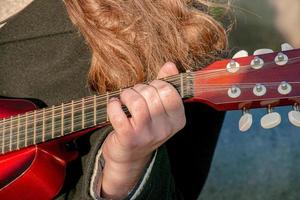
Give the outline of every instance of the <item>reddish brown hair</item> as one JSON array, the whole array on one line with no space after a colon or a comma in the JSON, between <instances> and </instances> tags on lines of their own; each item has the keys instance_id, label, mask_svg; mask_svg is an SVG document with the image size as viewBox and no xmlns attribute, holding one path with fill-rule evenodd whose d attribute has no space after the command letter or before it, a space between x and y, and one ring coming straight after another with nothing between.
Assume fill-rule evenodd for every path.
<instances>
[{"instance_id":1,"label":"reddish brown hair","mask_svg":"<svg viewBox=\"0 0 300 200\"><path fill-rule=\"evenodd\" d=\"M177 64L181 71L189 69L211 52L217 51L226 48L227 44L227 39L226 34L221 25L208 15L194 7L196 1L190 0L65 0L66 6L72 22L77 26L85 38L92 51L92 61L88 79L91 87L99 92L102 92L132 85L138 82L153 80L161 67L166 61L171 61Z\"/></svg>"}]
</instances>

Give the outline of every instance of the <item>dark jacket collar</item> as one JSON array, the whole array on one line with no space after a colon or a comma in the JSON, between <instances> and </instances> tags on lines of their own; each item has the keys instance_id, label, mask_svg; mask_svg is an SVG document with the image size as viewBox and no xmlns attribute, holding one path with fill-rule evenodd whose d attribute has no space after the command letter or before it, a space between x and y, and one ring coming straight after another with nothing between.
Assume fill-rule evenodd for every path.
<instances>
[{"instance_id":1,"label":"dark jacket collar","mask_svg":"<svg viewBox=\"0 0 300 200\"><path fill-rule=\"evenodd\" d=\"M62 0L34 0L33 2L17 15L13 18L9 20L7 24L2 28L0 30L0 44L31 39L63 33L70 32L75 32L76 30L71 23L68 17L65 6ZM15 34L8 34L12 32Z\"/></svg>"}]
</instances>

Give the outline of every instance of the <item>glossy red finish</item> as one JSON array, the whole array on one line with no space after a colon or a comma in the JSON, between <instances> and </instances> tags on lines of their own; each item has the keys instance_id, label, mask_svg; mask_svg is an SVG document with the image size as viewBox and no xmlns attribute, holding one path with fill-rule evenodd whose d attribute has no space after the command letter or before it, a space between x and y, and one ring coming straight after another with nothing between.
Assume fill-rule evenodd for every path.
<instances>
[{"instance_id":1,"label":"glossy red finish","mask_svg":"<svg viewBox=\"0 0 300 200\"><path fill-rule=\"evenodd\" d=\"M277 53L268 54L259 56L260 58L264 60L265 64L261 69L253 69L249 66L254 56L252 56L236 59L234 60L239 63L241 67L236 73L231 73L226 70L226 67L230 60L225 60L216 62L202 70L198 72L196 72L194 84L194 89L195 93L194 98L187 100L187 102L201 102L209 105L218 110L231 110L268 107L269 105L273 107L275 106L292 105L296 103L299 104L300 100L300 50L292 50L290 51L284 52L289 58L289 62L283 66L278 66L274 61L275 56L276 58ZM292 88L292 92L286 95L279 94L277 90L279 83L285 81L291 84ZM267 92L264 96L258 97L253 94L253 87L258 83L263 84L267 87ZM237 98L230 98L227 93L228 89L233 85L238 86L241 90L241 95Z\"/></svg>"},{"instance_id":2,"label":"glossy red finish","mask_svg":"<svg viewBox=\"0 0 300 200\"><path fill-rule=\"evenodd\" d=\"M68 151L65 144L84 134L94 130L99 127L94 127L96 128L87 129L55 140L32 146L16 151L11 152L0 156L0 199L7 199L12 200L23 199L27 200L42 199L53 199L59 192L63 185L66 171L66 166L68 162L75 159L78 154L76 151ZM27 100L17 99L0 99L0 110L1 118L26 112L37 108L33 103Z\"/></svg>"}]
</instances>

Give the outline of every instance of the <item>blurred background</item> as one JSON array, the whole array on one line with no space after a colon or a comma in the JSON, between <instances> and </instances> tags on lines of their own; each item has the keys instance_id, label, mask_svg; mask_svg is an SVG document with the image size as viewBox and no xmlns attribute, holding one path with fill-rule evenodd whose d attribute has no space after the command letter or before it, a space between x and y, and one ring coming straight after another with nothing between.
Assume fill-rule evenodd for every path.
<instances>
[{"instance_id":1,"label":"blurred background","mask_svg":"<svg viewBox=\"0 0 300 200\"><path fill-rule=\"evenodd\" d=\"M251 130L245 133L238 132L238 122L241 116L241 112L237 111L227 112L215 153L211 169L205 186L198 200L276 200L293 200L300 199L300 129L295 127L288 122L287 115L292 108L290 107L283 107L274 109L281 114L283 122L276 128L269 130L264 130L260 125L260 118L267 113L265 109L256 109L251 111L254 118L254 122ZM280 45L284 42L288 42L299 48L300 32L300 0L240 0L238 1L233 1L233 11L236 18L236 22L230 34L230 46L249 51L252 55L253 50L261 48L270 48L276 51L280 51ZM212 12L219 12L212 10Z\"/></svg>"}]
</instances>

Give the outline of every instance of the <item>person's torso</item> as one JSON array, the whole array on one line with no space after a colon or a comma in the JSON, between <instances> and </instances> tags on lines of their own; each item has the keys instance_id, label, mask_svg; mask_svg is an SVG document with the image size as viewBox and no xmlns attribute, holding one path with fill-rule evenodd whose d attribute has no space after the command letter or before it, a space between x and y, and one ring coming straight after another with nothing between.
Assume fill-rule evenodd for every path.
<instances>
[{"instance_id":1,"label":"person's torso","mask_svg":"<svg viewBox=\"0 0 300 200\"><path fill-rule=\"evenodd\" d=\"M44 101L49 105L56 104L73 99L77 99L91 94L87 85L87 74L89 69L90 55L88 48L78 33L74 28L68 18L63 2L59 0L51 1L46 1L36 0L22 11L0 30L0 96L22 98L36 98Z\"/></svg>"}]
</instances>

